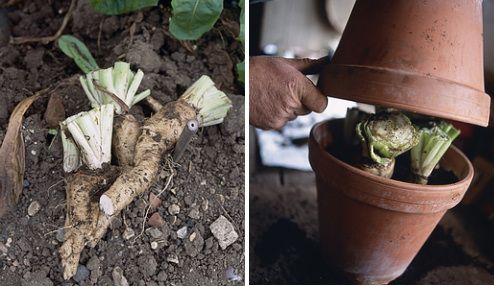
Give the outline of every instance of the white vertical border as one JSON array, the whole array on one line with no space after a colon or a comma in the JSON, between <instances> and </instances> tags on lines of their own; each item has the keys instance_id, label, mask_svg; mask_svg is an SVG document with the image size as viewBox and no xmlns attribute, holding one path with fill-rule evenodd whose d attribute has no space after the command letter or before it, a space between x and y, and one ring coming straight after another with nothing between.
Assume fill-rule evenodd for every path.
<instances>
[{"instance_id":1,"label":"white vertical border","mask_svg":"<svg viewBox=\"0 0 496 286\"><path fill-rule=\"evenodd\" d=\"M249 169L249 144L250 140L249 135L249 43L250 39L249 34L250 27L249 22L249 0L245 0L245 18L245 45L244 49L245 55L245 126L245 173L245 187L244 198L245 202L244 209L245 207L244 234L245 234L244 245L245 269L244 267L245 272L244 279L245 285L249 285Z\"/></svg>"}]
</instances>

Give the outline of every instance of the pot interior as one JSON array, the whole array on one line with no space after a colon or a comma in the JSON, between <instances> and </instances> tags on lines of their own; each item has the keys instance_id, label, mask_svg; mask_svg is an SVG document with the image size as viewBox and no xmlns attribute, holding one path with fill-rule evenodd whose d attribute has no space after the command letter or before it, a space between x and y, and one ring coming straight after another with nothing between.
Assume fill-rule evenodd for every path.
<instances>
[{"instance_id":1,"label":"pot interior","mask_svg":"<svg viewBox=\"0 0 496 286\"><path fill-rule=\"evenodd\" d=\"M379 180L395 181L399 184L403 184L406 186L418 185L412 183L390 179L383 178L378 176L372 175L353 166L349 163L354 161L355 157L360 155L360 152L349 148L344 152L337 154L333 154L328 152L330 146L333 146L339 140L343 140L344 136L343 132L344 119L336 119L322 122L315 125L310 134L315 140L323 153L325 153L321 155L327 157L331 160L337 160L341 164L351 169L355 172L362 173L366 176L371 176ZM448 175L452 178L444 178L445 183L441 184L434 184L428 186L435 190L438 187L447 186L459 183L466 180L471 180L473 173L473 169L468 159L464 156L462 152L455 147L451 146L441 160L440 165L443 170L442 175ZM408 158L408 151L400 156L404 158ZM340 141L340 145L345 145Z\"/></svg>"}]
</instances>

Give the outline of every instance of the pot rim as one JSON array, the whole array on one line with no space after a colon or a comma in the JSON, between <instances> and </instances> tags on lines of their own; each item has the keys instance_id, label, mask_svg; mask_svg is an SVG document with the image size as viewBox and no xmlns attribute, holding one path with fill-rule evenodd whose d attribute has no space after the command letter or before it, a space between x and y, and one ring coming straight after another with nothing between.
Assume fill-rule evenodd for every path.
<instances>
[{"instance_id":1,"label":"pot rim","mask_svg":"<svg viewBox=\"0 0 496 286\"><path fill-rule=\"evenodd\" d=\"M473 166L465 155L456 147L452 145L450 148L459 156L460 156L468 167L468 172L464 178L454 183L441 185L424 185L389 179L375 175L369 173L344 162L327 152L319 142L315 138L316 129L336 119L329 119L324 121L317 123L311 128L309 140L318 147L320 155L329 160L331 160L341 167L351 172L377 184L397 187L406 190L412 194L417 194L442 195L454 190L465 184L468 186L473 177L474 173ZM419 188L419 186L429 187L427 188ZM419 205L423 205L422 203L418 203Z\"/></svg>"},{"instance_id":2,"label":"pot rim","mask_svg":"<svg viewBox=\"0 0 496 286\"><path fill-rule=\"evenodd\" d=\"M433 75L386 67L371 66L352 64L330 63L322 71L318 83L319 88L328 96L370 104L391 107L412 112L417 112L428 115L474 124L485 127L489 124L491 98L484 91L469 85ZM417 94L437 94L437 96L430 96L428 101L419 99ZM355 82L362 82L358 87ZM393 84L397 82L402 84Z\"/></svg>"}]
</instances>

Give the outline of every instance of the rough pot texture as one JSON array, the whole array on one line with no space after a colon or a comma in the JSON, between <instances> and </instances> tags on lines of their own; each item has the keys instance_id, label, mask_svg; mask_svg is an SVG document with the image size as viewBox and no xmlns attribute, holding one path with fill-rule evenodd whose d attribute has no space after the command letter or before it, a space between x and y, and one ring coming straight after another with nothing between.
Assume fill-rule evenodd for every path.
<instances>
[{"instance_id":1,"label":"rough pot texture","mask_svg":"<svg viewBox=\"0 0 496 286\"><path fill-rule=\"evenodd\" d=\"M484 91L483 65L482 0L442 0L422 1L400 0L357 0L338 47L330 64L322 70L318 85L325 95L376 105L380 105L484 126L488 125L491 98Z\"/></svg>"},{"instance_id":2,"label":"rough pot texture","mask_svg":"<svg viewBox=\"0 0 496 286\"><path fill-rule=\"evenodd\" d=\"M309 159L316 176L318 196L320 240L325 258L346 277L355 283L372 284L386 284L398 277L404 272L446 211L459 203L466 191L473 177L473 168L469 160L454 146L449 149L440 163L443 168L453 171L460 180L454 184L444 185L418 185L384 178L367 173L337 159L325 150L335 140L343 140L342 131L343 120L332 120L320 123L314 126L311 132L309 144Z\"/></svg>"}]
</instances>

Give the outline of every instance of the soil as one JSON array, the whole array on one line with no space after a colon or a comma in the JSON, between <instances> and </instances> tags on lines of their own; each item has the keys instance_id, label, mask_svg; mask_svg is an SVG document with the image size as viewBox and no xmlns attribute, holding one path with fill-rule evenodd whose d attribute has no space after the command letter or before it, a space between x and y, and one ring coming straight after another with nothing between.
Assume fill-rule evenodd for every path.
<instances>
[{"instance_id":1,"label":"soil","mask_svg":"<svg viewBox=\"0 0 496 286\"><path fill-rule=\"evenodd\" d=\"M243 85L236 80L235 65L244 57L241 45L237 42L239 10L236 3L227 1L220 19L213 29L196 42L178 42L167 31L170 8L169 4L122 16L103 16L92 11L86 1L78 1L73 17L63 33L74 35L85 42L101 67L109 67L117 60L125 60L146 72L141 89L150 88L153 97L163 103L175 100L190 84L204 74L209 75L220 89L229 94L234 106L222 125L202 129L178 163L171 187L160 195L161 202L145 216L150 193L159 194L169 177L164 166L155 185L127 208L95 248L84 248L76 276L68 281L63 281L58 250L63 240L63 227L65 219L65 201L64 174L62 168L62 148L60 140L49 135L44 116L48 101L47 97L37 100L26 114L23 129L26 148L26 168L23 193L16 207L0 219L0 285L113 285L123 274L129 285L231 285L244 283L244 106ZM37 91L81 73L76 65L60 51L54 43L36 44L0 46L0 139L3 139L10 113L18 102ZM51 36L59 29L69 5L69 1L48 1L24 1L1 12L9 17L11 36ZM54 91L62 97L67 116L89 109L89 103L77 81L67 82ZM239 237L235 242L223 251L208 227L222 214L234 225ZM161 217L164 223L160 228L150 228L147 224L141 236L143 221L152 216ZM138 106L134 112L148 117L151 111L145 107ZM177 231L187 226L185 239L178 238ZM28 215L28 207L35 211L37 203L41 208L32 216ZM127 237L132 229L134 237ZM0 29L6 30L1 21Z\"/></svg>"}]
</instances>

